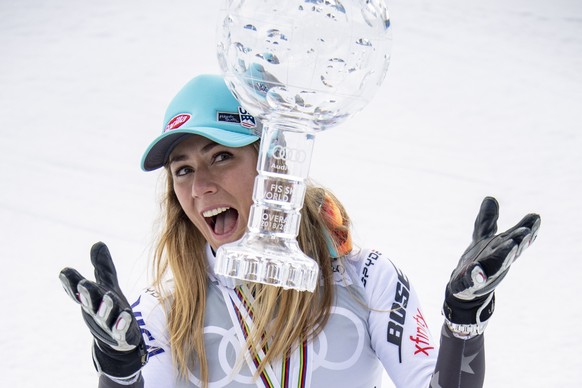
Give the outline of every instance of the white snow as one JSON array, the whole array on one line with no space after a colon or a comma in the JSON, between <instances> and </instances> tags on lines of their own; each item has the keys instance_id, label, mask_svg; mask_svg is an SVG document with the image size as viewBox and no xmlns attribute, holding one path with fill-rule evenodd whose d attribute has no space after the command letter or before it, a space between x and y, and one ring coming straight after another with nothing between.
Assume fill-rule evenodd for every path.
<instances>
[{"instance_id":1,"label":"white snow","mask_svg":"<svg viewBox=\"0 0 582 388\"><path fill-rule=\"evenodd\" d=\"M318 135L310 175L342 197L354 221L356 238L364 245L381 249L403 268L420 294L434 336L438 338L443 289L451 270L470 240L474 218L484 195L495 195L501 204L500 230L510 227L529 211L542 214L542 225L537 242L526 252L497 291L497 309L486 332L487 358L486 387L581 387L582 341L579 331L582 288L578 274L582 266L582 125L582 3L575 0L493 0L476 2L459 0L390 0L394 45L388 78L370 105L343 125ZM0 387L92 387L97 381L90 357L90 338L79 312L62 289L57 275L62 267L73 266L90 278L89 247L98 240L107 242L115 258L121 282L131 300L147 282L149 249L158 211L159 175L139 170L140 155L159 132L166 104L186 81L199 73L218 73L214 37L219 1L6 0L0 2L0 257L3 269L0 284Z\"/></svg>"}]
</instances>

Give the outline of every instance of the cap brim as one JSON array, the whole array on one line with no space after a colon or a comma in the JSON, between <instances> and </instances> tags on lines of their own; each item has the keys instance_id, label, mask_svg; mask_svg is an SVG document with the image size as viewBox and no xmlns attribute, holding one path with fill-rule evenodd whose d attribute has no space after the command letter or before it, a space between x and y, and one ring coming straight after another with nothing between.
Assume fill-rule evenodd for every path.
<instances>
[{"instance_id":1,"label":"cap brim","mask_svg":"<svg viewBox=\"0 0 582 388\"><path fill-rule=\"evenodd\" d=\"M217 143L230 147L241 147L252 143L259 140L259 136L244 134L211 127L202 127L198 128L183 128L172 130L161 135L153 141L147 149L142 158L141 165L142 170L147 171L152 171L164 166L170 154L176 145L182 141L188 135L199 135L207 138Z\"/></svg>"}]
</instances>

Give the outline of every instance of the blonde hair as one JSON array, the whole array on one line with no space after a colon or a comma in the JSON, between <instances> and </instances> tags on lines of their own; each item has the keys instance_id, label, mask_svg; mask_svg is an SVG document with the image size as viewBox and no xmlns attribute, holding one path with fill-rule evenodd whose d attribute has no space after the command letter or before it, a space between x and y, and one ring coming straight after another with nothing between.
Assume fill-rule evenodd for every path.
<instances>
[{"instance_id":1,"label":"blonde hair","mask_svg":"<svg viewBox=\"0 0 582 388\"><path fill-rule=\"evenodd\" d=\"M322 330L329 318L334 295L330 252L328 246L330 233L326 218L319 214L325 197L334 202L343 217L343 225L333 227L334 231L347 234L349 230L349 219L344 208L333 194L308 182L303 208L301 210L301 224L297 239L302 250L319 264L323 284L312 293L287 290L277 287L254 283L249 284L255 300L252 306L254 328L247 340L247 351L256 356L256 349L263 349L268 341L268 350L259 365L255 378L259 375L271 361L285 357L300 343L314 337ZM172 175L167 172L166 192L162 203L164 215L162 230L155 247L153 267L154 273L154 285L164 296L164 302L169 302L168 327L172 357L180 375L185 378L188 373L188 366L195 362L200 371L200 380L205 388L208 384L208 366L204 342L204 322L208 281L207 273L206 240L183 211L174 192ZM173 278L174 288L169 296L164 290L164 282L169 274Z\"/></svg>"}]
</instances>

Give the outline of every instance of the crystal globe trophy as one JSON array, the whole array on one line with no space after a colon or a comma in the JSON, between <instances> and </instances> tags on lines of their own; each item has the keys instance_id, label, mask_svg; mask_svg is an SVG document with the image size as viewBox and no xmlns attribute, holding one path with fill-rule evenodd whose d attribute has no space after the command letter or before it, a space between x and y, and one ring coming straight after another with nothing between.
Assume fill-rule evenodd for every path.
<instances>
[{"instance_id":1,"label":"crystal globe trophy","mask_svg":"<svg viewBox=\"0 0 582 388\"><path fill-rule=\"evenodd\" d=\"M227 85L245 109L261 119L263 125L254 191L247 232L240 240L221 246L217 251L215 270L217 275L304 291L313 291L320 280L318 264L302 252L296 239L298 232L315 135L342 122L363 108L371 99L384 80L388 68L391 39L388 12L383 0L227 0L224 5L218 31L217 54Z\"/></svg>"}]
</instances>

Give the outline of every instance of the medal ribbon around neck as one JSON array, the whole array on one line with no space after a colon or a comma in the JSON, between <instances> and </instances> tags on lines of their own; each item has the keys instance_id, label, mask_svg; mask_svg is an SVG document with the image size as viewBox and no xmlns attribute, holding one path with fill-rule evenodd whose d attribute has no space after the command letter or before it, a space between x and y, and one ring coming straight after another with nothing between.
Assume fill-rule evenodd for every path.
<instances>
[{"instance_id":1,"label":"medal ribbon around neck","mask_svg":"<svg viewBox=\"0 0 582 388\"><path fill-rule=\"evenodd\" d=\"M265 388L302 388L309 387L311 382L312 362L310 355L312 354L312 346L311 342L304 341L290 356L288 355L284 361L277 360L268 364L259 376L259 380ZM253 314L251 306L254 302L251 292L246 285L242 285L234 289L220 287L226 302L227 308L235 329L242 349L246 349L247 344L246 341L252 330L253 326ZM245 359L252 373L255 374L262 359L264 359L267 348L256 349L256 355L246 354ZM281 370L280 380L275 373L275 370Z\"/></svg>"}]
</instances>

